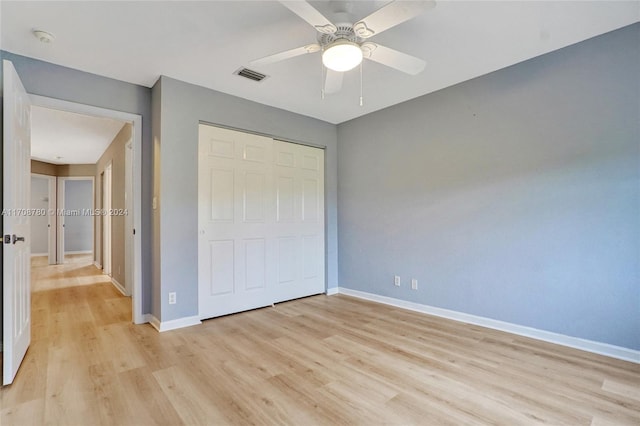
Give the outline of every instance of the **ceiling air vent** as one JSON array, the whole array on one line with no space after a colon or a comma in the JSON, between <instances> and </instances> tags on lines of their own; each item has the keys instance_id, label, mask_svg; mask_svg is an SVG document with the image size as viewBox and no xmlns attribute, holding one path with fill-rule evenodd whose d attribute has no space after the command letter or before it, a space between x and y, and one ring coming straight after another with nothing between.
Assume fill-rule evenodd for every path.
<instances>
[{"instance_id":1,"label":"ceiling air vent","mask_svg":"<svg viewBox=\"0 0 640 426\"><path fill-rule=\"evenodd\" d=\"M242 67L233 73L251 80L259 82L266 78L268 76L266 75L250 69Z\"/></svg>"}]
</instances>

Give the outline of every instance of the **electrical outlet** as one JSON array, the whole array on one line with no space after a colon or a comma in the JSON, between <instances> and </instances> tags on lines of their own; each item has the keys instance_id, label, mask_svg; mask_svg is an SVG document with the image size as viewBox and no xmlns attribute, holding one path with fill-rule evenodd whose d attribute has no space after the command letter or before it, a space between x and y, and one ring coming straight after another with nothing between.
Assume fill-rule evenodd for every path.
<instances>
[{"instance_id":1,"label":"electrical outlet","mask_svg":"<svg viewBox=\"0 0 640 426\"><path fill-rule=\"evenodd\" d=\"M397 276L397 274L394 278L394 285L399 287L401 284L401 280L400 276Z\"/></svg>"},{"instance_id":2,"label":"electrical outlet","mask_svg":"<svg viewBox=\"0 0 640 426\"><path fill-rule=\"evenodd\" d=\"M412 290L417 290L418 288L418 283L417 279L412 279L411 282L411 286Z\"/></svg>"},{"instance_id":3,"label":"electrical outlet","mask_svg":"<svg viewBox=\"0 0 640 426\"><path fill-rule=\"evenodd\" d=\"M176 304L176 292L171 292L167 295L169 296L169 300L168 303L171 304Z\"/></svg>"}]
</instances>

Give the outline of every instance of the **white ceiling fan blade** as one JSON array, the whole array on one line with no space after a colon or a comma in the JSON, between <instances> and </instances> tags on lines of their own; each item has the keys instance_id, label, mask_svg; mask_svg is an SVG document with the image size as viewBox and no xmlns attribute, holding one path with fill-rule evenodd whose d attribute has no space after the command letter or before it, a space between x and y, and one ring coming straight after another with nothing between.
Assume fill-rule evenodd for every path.
<instances>
[{"instance_id":1,"label":"white ceiling fan blade","mask_svg":"<svg viewBox=\"0 0 640 426\"><path fill-rule=\"evenodd\" d=\"M314 27L319 32L327 34L334 34L337 30L336 26L330 22L327 18L311 5L305 1L281 1L279 2Z\"/></svg>"},{"instance_id":2,"label":"white ceiling fan blade","mask_svg":"<svg viewBox=\"0 0 640 426\"><path fill-rule=\"evenodd\" d=\"M364 57L371 60L406 73L412 75L416 75L423 71L426 65L425 61L419 58L371 42L367 42L362 45L362 48Z\"/></svg>"},{"instance_id":3,"label":"white ceiling fan blade","mask_svg":"<svg viewBox=\"0 0 640 426\"><path fill-rule=\"evenodd\" d=\"M308 45L296 48L281 52L261 58L254 60L250 61L250 66L260 66L267 65L287 59L288 59L305 54L317 52L321 49L317 43Z\"/></svg>"},{"instance_id":4,"label":"white ceiling fan blade","mask_svg":"<svg viewBox=\"0 0 640 426\"><path fill-rule=\"evenodd\" d=\"M355 33L360 37L365 39L382 32L419 15L428 9L435 7L435 0L408 1L396 0L386 5L354 24L353 28Z\"/></svg>"},{"instance_id":5,"label":"white ceiling fan blade","mask_svg":"<svg viewBox=\"0 0 640 426\"><path fill-rule=\"evenodd\" d=\"M343 79L343 75L344 73L331 70L331 69L326 68L326 75L324 85L324 93L327 94L337 93L341 90Z\"/></svg>"}]
</instances>

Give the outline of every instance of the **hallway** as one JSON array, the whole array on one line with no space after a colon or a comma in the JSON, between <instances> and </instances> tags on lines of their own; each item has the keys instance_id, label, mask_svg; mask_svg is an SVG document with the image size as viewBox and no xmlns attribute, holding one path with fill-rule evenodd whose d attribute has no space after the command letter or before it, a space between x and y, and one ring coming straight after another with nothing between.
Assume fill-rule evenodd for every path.
<instances>
[{"instance_id":1,"label":"hallway","mask_svg":"<svg viewBox=\"0 0 640 426\"><path fill-rule=\"evenodd\" d=\"M98 407L109 409L110 403L102 399L104 389L99 381L104 375L130 368L127 345L122 339L118 339L131 324L131 299L120 294L110 282L109 278L93 265L92 255L68 255L64 265L48 265L46 256L32 258L32 328L31 345L13 385L0 390L0 424L34 425L47 423L86 424L88 419L96 418Z\"/></svg>"},{"instance_id":2,"label":"hallway","mask_svg":"<svg viewBox=\"0 0 640 426\"><path fill-rule=\"evenodd\" d=\"M73 254L65 256L65 263L61 265L48 265L48 256L37 256L32 258L31 269L32 293L46 290L50 290L103 283L109 283L109 278L93 265L93 254Z\"/></svg>"}]
</instances>

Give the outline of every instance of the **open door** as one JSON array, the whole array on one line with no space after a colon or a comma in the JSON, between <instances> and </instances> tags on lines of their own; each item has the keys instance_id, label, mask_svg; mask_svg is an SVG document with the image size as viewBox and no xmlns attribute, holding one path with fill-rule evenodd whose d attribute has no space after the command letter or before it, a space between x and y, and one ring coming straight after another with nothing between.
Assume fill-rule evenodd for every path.
<instances>
[{"instance_id":1,"label":"open door","mask_svg":"<svg viewBox=\"0 0 640 426\"><path fill-rule=\"evenodd\" d=\"M12 383L29 346L31 337L30 282L30 106L29 98L11 61L3 60L3 67L4 108L3 163L3 280L3 386Z\"/></svg>"}]
</instances>

